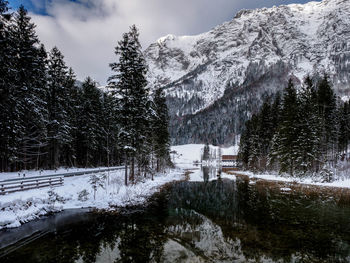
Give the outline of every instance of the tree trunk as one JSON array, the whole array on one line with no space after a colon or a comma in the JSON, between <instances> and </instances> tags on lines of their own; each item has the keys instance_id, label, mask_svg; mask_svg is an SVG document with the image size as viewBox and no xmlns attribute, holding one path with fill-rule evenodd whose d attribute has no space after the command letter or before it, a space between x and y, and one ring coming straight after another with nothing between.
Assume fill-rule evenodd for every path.
<instances>
[{"instance_id":1,"label":"tree trunk","mask_svg":"<svg viewBox=\"0 0 350 263\"><path fill-rule=\"evenodd\" d=\"M128 172L128 157L126 153L125 154L125 184L127 187Z\"/></svg>"},{"instance_id":2,"label":"tree trunk","mask_svg":"<svg viewBox=\"0 0 350 263\"><path fill-rule=\"evenodd\" d=\"M157 158L156 171L159 172L160 170L160 162L159 158Z\"/></svg>"},{"instance_id":3,"label":"tree trunk","mask_svg":"<svg viewBox=\"0 0 350 263\"><path fill-rule=\"evenodd\" d=\"M134 182L134 178L135 166L135 158L133 155L132 160L131 166L130 177L130 181Z\"/></svg>"}]
</instances>

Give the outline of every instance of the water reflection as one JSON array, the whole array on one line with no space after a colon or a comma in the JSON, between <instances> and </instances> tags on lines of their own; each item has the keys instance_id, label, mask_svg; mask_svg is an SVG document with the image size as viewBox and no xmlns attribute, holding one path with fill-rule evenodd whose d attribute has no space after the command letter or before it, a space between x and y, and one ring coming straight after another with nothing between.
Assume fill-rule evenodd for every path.
<instances>
[{"instance_id":1,"label":"water reflection","mask_svg":"<svg viewBox=\"0 0 350 263\"><path fill-rule=\"evenodd\" d=\"M278 190L249 184L243 181L217 180L209 181L210 176L216 176L216 171L202 170L206 183L194 182L179 182L151 198L148 209L139 209L131 214L116 215L104 214L91 214L88 220L61 228L17 249L16 251L1 258L0 262L350 262L350 205L339 205L332 199L295 193L285 194Z\"/></svg>"}]
</instances>

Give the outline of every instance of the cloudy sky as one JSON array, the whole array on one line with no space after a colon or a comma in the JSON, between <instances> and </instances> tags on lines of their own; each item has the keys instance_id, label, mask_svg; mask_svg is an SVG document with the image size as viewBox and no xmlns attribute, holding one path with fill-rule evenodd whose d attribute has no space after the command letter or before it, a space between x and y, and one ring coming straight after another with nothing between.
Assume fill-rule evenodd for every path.
<instances>
[{"instance_id":1,"label":"cloudy sky","mask_svg":"<svg viewBox=\"0 0 350 263\"><path fill-rule=\"evenodd\" d=\"M56 45L64 54L67 65L73 67L79 79L83 80L86 76L90 76L103 85L110 74L108 64L114 61L114 48L122 33L128 31L129 25L136 24L140 31L140 39L144 48L162 36L169 34L182 35L192 35L208 31L215 26L232 19L239 10L293 3L304 3L309 0L8 0L11 7L15 9L22 4L30 11L33 20L37 26L37 34L48 50Z\"/></svg>"}]
</instances>

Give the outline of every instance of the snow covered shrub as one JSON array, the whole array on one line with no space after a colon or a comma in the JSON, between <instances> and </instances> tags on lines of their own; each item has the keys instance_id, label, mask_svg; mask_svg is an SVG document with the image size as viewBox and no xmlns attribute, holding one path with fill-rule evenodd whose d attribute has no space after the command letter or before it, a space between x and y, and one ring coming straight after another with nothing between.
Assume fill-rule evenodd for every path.
<instances>
[{"instance_id":1,"label":"snow covered shrub","mask_svg":"<svg viewBox=\"0 0 350 263\"><path fill-rule=\"evenodd\" d=\"M321 180L322 183L326 183L325 182L329 183L334 181L335 180L333 171L328 167L326 166L324 166L320 172Z\"/></svg>"},{"instance_id":2,"label":"snow covered shrub","mask_svg":"<svg viewBox=\"0 0 350 263\"><path fill-rule=\"evenodd\" d=\"M54 206L56 202L63 203L65 203L65 198L59 195L55 192L53 188L51 188L48 192L48 197L49 195L48 202L48 203L52 205L53 206Z\"/></svg>"},{"instance_id":3,"label":"snow covered shrub","mask_svg":"<svg viewBox=\"0 0 350 263\"><path fill-rule=\"evenodd\" d=\"M78 200L82 202L84 202L88 200L89 192L85 189L81 191L78 193Z\"/></svg>"},{"instance_id":4,"label":"snow covered shrub","mask_svg":"<svg viewBox=\"0 0 350 263\"><path fill-rule=\"evenodd\" d=\"M105 189L106 174L103 174L99 176L95 174L92 174L89 181L93 189L94 193L94 201L96 198L96 193L99 187Z\"/></svg>"}]
</instances>

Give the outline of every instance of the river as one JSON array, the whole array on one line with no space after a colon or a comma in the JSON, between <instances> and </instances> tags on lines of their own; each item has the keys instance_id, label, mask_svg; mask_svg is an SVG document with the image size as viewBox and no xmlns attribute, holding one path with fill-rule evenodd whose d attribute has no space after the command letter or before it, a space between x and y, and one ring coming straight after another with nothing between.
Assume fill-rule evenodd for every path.
<instances>
[{"instance_id":1,"label":"river","mask_svg":"<svg viewBox=\"0 0 350 263\"><path fill-rule=\"evenodd\" d=\"M321 194L282 190L264 185L251 184L241 179L233 180L225 179L207 180L214 175L204 171L203 182L191 182L187 181L172 183L150 198L147 207L133 207L117 213L98 213L82 211L68 212L62 218L62 214L57 214L47 218L26 224L19 228L0 232L0 242L7 242L13 245L0 246L0 262L158 262L350 262L350 207L349 202Z\"/></svg>"}]
</instances>

